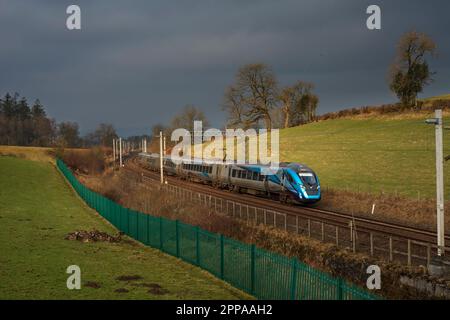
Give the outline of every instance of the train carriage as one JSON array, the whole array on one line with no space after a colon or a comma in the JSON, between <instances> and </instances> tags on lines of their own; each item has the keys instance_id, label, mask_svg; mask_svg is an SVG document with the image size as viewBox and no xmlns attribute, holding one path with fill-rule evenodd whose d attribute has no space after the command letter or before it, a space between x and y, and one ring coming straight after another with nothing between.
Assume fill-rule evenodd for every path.
<instances>
[{"instance_id":1,"label":"train carriage","mask_svg":"<svg viewBox=\"0 0 450 320\"><path fill-rule=\"evenodd\" d=\"M175 175L187 180L209 184L219 188L226 188L238 192L243 192L256 195L262 195L270 197L277 195L282 202L291 201L301 203L312 203L321 200L320 182L313 170L303 164L286 162L280 164L278 168L274 169L267 166L257 165L224 164L220 163L196 161L183 161L179 164L176 164L166 155L163 160L163 168L168 175ZM145 165L156 171L159 171L160 163L159 155L154 153L152 154L140 153L139 156Z\"/></svg>"}]
</instances>

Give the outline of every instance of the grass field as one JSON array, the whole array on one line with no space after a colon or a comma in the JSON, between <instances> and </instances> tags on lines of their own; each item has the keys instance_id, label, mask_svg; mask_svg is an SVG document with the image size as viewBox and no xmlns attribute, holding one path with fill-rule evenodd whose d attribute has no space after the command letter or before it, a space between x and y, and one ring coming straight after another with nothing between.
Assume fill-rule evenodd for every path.
<instances>
[{"instance_id":1,"label":"grass field","mask_svg":"<svg viewBox=\"0 0 450 320\"><path fill-rule=\"evenodd\" d=\"M123 241L118 243L98 242L83 243L64 239L66 234L78 230L90 230L95 229L114 234L116 230L80 201L52 165L45 161L30 161L25 159L2 156L0 160L0 241L1 245L0 266L0 299L241 299L250 297L213 277L201 270L151 248L147 248L132 241ZM75 264L81 268L82 290L67 290L66 285L67 276L66 267ZM161 285L166 294L150 293L146 285ZM119 281L116 277L140 275L143 279L132 281ZM87 286L89 282L96 284L98 288ZM116 292L117 289L125 289L129 292Z\"/></svg>"},{"instance_id":2,"label":"grass field","mask_svg":"<svg viewBox=\"0 0 450 320\"><path fill-rule=\"evenodd\" d=\"M27 159L35 161L52 162L54 161L52 154L53 150L52 148L38 147L34 147L12 146L6 146L0 145L0 156L8 156L8 155L24 159Z\"/></svg>"},{"instance_id":3,"label":"grass field","mask_svg":"<svg viewBox=\"0 0 450 320\"><path fill-rule=\"evenodd\" d=\"M430 114L419 118L409 117L389 119L385 118L361 119L341 119L329 120L281 130L280 135L280 158L284 161L293 161L307 164L317 172L323 186L332 188L359 191L396 193L412 197L435 197L435 147L434 126L424 124L425 118L434 116ZM450 132L444 130L444 156L450 154ZM450 163L444 163L445 186L450 185ZM450 188L446 188L446 199L450 198ZM444 122L450 123L450 118L445 117Z\"/></svg>"}]
</instances>

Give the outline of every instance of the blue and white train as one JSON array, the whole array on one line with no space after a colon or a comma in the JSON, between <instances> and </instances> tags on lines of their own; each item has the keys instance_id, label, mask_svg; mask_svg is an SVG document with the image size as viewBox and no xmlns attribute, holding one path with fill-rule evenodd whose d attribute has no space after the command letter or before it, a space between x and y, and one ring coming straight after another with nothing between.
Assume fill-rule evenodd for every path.
<instances>
[{"instance_id":1,"label":"blue and white train","mask_svg":"<svg viewBox=\"0 0 450 320\"><path fill-rule=\"evenodd\" d=\"M308 167L302 164L287 162L280 163L278 170L269 172L267 166L257 165L223 164L203 162L196 163L184 162L176 164L172 161L170 157L165 156L163 160L163 168L166 174L176 176L189 181L198 182L209 184L217 188L228 189L237 192L266 196L270 197L277 196L281 202L312 203L319 201L321 198L321 192L319 180L314 171ZM159 171L160 165L160 161L159 154L140 153L139 158L142 165L154 171Z\"/></svg>"}]
</instances>

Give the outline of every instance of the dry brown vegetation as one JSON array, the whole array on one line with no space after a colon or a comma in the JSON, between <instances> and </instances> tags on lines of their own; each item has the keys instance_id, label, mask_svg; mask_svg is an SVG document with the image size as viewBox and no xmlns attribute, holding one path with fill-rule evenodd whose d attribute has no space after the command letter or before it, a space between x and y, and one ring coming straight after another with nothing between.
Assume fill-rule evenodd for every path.
<instances>
[{"instance_id":1,"label":"dry brown vegetation","mask_svg":"<svg viewBox=\"0 0 450 320\"><path fill-rule=\"evenodd\" d=\"M110 171L101 176L79 176L80 180L92 189L109 197L127 207L157 216L162 216L172 219L177 219L186 223L199 226L204 229L212 232L219 233L246 243L253 243L264 249L291 257L296 257L301 261L337 276L341 276L349 281L364 286L367 278L366 269L370 264L377 264L384 270L382 275L383 287L382 294L387 297L394 298L424 298L423 294L399 284L400 275L409 275L413 277L426 277L424 268L402 266L391 263L387 263L359 254L353 253L349 250L336 248L334 244L328 244L299 235L292 234L272 227L251 224L219 214L205 206L175 198L160 190L156 187L151 187L140 182L140 177L125 171L117 172Z\"/></svg>"},{"instance_id":2,"label":"dry brown vegetation","mask_svg":"<svg viewBox=\"0 0 450 320\"><path fill-rule=\"evenodd\" d=\"M10 156L15 157L22 158L34 161L51 162L53 159L53 149L49 148L41 147L34 147L12 146L0 146L0 156Z\"/></svg>"},{"instance_id":3,"label":"dry brown vegetation","mask_svg":"<svg viewBox=\"0 0 450 320\"><path fill-rule=\"evenodd\" d=\"M61 158L67 165L75 171L79 173L86 174L101 174L105 169L107 165L107 157L110 153L111 149L106 148L102 147L94 147L89 149L56 149L55 153L57 157Z\"/></svg>"},{"instance_id":4,"label":"dry brown vegetation","mask_svg":"<svg viewBox=\"0 0 450 320\"><path fill-rule=\"evenodd\" d=\"M353 213L354 215L384 221L432 230L436 230L436 203L434 199L424 199L419 197L415 199L398 195L386 193L368 193L331 189L327 189L323 191L322 200L317 204L317 208L345 213ZM446 230L450 230L450 216L445 216ZM445 206L446 211L450 210L450 201L446 201ZM375 204L374 214L372 214L372 205Z\"/></svg>"}]
</instances>

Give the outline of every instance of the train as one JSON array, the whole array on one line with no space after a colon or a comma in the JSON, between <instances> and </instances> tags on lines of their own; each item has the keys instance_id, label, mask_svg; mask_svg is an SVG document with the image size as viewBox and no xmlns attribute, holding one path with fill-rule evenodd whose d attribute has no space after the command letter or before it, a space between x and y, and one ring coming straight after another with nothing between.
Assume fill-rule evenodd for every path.
<instances>
[{"instance_id":1,"label":"train","mask_svg":"<svg viewBox=\"0 0 450 320\"><path fill-rule=\"evenodd\" d=\"M226 189L240 193L245 193L272 198L277 196L279 201L285 203L290 202L302 204L311 204L320 201L321 197L321 191L319 179L315 172L310 168L303 164L291 162L281 162L277 170L269 170L269 166L246 164L231 164L212 162L207 162L199 160L185 161L175 164L169 156L163 156L163 169L165 174L178 177L189 181L207 184L220 189ZM139 153L138 158L141 165L153 171L159 171L160 167L160 156L156 153Z\"/></svg>"}]
</instances>

